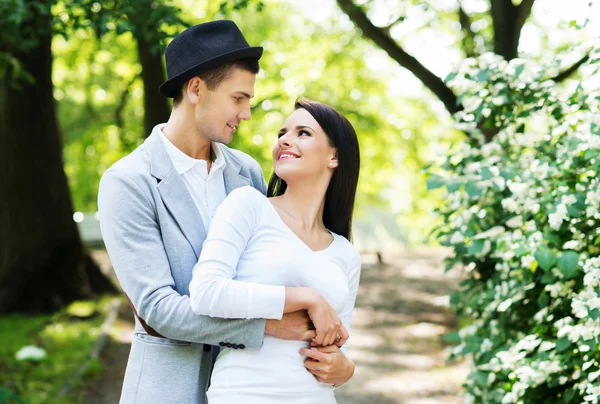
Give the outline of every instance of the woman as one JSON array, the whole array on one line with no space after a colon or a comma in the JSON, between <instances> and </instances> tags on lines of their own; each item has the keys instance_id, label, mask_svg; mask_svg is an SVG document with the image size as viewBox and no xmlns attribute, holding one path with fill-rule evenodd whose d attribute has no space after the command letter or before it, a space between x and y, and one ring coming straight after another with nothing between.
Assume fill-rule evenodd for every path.
<instances>
[{"instance_id":1,"label":"woman","mask_svg":"<svg viewBox=\"0 0 600 404\"><path fill-rule=\"evenodd\" d=\"M347 331L355 301L360 274L360 255L348 241L360 165L358 141L354 129L345 117L328 105L308 100L296 102L296 111L286 120L273 149L274 173L269 184L268 199L251 187L239 188L230 193L215 214L190 285L191 305L197 314L226 318L265 318L280 319L284 313L307 310L317 332L312 344L324 345L343 344L348 337ZM304 358L298 351L308 346L309 342L282 340L266 335L261 350L222 349L215 364L208 393L209 404L268 403L335 403L333 386L319 382L304 366Z\"/></svg>"}]
</instances>

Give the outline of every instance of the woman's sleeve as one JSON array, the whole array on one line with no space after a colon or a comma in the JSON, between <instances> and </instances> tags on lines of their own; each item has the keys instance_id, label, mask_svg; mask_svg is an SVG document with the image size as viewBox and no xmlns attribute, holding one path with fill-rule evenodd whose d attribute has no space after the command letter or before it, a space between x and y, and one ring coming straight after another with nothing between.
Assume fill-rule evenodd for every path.
<instances>
[{"instance_id":1,"label":"woman's sleeve","mask_svg":"<svg viewBox=\"0 0 600 404\"><path fill-rule=\"evenodd\" d=\"M198 262L194 268L192 280L189 287L192 309L196 314L222 318L253 318L282 319L285 301L285 287L245 282L234 280L238 262L261 219L262 200L257 198L266 198L256 190L250 187L243 187L233 191L218 208L213 218Z\"/></svg>"},{"instance_id":2,"label":"woman's sleeve","mask_svg":"<svg viewBox=\"0 0 600 404\"><path fill-rule=\"evenodd\" d=\"M349 296L344 308L338 316L351 336L352 335L351 330L351 322L353 310L354 309L359 285L361 270L361 260L360 255L355 249L348 265L348 280ZM341 347L342 352L347 355L348 348L351 337L350 337L346 343Z\"/></svg>"}]
</instances>

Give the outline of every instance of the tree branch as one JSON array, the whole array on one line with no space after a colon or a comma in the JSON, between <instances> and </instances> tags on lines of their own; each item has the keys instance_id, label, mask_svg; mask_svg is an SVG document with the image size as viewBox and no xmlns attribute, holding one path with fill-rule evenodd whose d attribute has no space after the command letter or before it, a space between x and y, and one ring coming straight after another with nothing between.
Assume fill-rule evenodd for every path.
<instances>
[{"instance_id":1,"label":"tree branch","mask_svg":"<svg viewBox=\"0 0 600 404\"><path fill-rule=\"evenodd\" d=\"M393 26L400 22L403 22L406 18L406 16L402 15L401 15L393 21L393 22L382 28L381 29L385 34L389 36L390 35L390 31Z\"/></svg>"},{"instance_id":2,"label":"tree branch","mask_svg":"<svg viewBox=\"0 0 600 404\"><path fill-rule=\"evenodd\" d=\"M463 42L463 49L467 57L471 57L475 56L475 34L471 28L471 22L470 18L463 8L459 0L458 12L459 16L459 22L463 31L465 35L465 42Z\"/></svg>"},{"instance_id":3,"label":"tree branch","mask_svg":"<svg viewBox=\"0 0 600 404\"><path fill-rule=\"evenodd\" d=\"M535 0L523 0L519 6L514 6L511 0L491 0L491 14L493 22L494 32L494 52L502 56L507 60L511 60L519 56L517 51L522 28L530 14Z\"/></svg>"},{"instance_id":4,"label":"tree branch","mask_svg":"<svg viewBox=\"0 0 600 404\"><path fill-rule=\"evenodd\" d=\"M557 75L550 79L558 83L562 82L563 81L569 77L574 73L585 63L589 60L589 54L590 53L586 54L580 59L570 67Z\"/></svg>"},{"instance_id":5,"label":"tree branch","mask_svg":"<svg viewBox=\"0 0 600 404\"><path fill-rule=\"evenodd\" d=\"M522 28L530 14L535 0L523 0L517 8L517 16L515 24L515 28L518 33L519 38L520 34Z\"/></svg>"},{"instance_id":6,"label":"tree branch","mask_svg":"<svg viewBox=\"0 0 600 404\"><path fill-rule=\"evenodd\" d=\"M116 125L119 129L120 137L123 142L124 140L122 134L124 127L124 120L122 114L127 102L130 90L135 81L140 77L140 73L136 73L132 78L127 84L124 89L119 100L119 102L114 112L115 116L115 121Z\"/></svg>"},{"instance_id":7,"label":"tree branch","mask_svg":"<svg viewBox=\"0 0 600 404\"><path fill-rule=\"evenodd\" d=\"M337 0L338 5L342 10L362 31L365 36L370 39L387 52L389 56L402 66L410 71L428 88L442 101L448 111L452 114L461 109L457 104L457 97L446 85L441 79L421 64L418 60L408 53L401 47L389 36L385 34L383 29L375 26L370 21L360 7L356 6L351 0Z\"/></svg>"}]
</instances>

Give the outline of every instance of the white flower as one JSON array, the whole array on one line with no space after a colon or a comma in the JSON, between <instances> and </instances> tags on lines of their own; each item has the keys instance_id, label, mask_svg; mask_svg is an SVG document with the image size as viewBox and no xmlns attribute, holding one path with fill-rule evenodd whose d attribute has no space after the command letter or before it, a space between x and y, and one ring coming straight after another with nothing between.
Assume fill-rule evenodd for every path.
<instances>
[{"instance_id":1,"label":"white flower","mask_svg":"<svg viewBox=\"0 0 600 404\"><path fill-rule=\"evenodd\" d=\"M501 203L503 208L508 211L516 213L518 209L518 205L516 201L514 199L510 198L506 198L501 201Z\"/></svg>"},{"instance_id":2,"label":"white flower","mask_svg":"<svg viewBox=\"0 0 600 404\"><path fill-rule=\"evenodd\" d=\"M536 261L534 257L531 255L526 255L521 258L521 263L524 268L530 269L533 262Z\"/></svg>"},{"instance_id":3,"label":"white flower","mask_svg":"<svg viewBox=\"0 0 600 404\"><path fill-rule=\"evenodd\" d=\"M531 220L529 221L527 221L524 226L524 230L527 232L533 232L537 230L537 226L535 222L536 221Z\"/></svg>"},{"instance_id":4,"label":"white flower","mask_svg":"<svg viewBox=\"0 0 600 404\"><path fill-rule=\"evenodd\" d=\"M523 220L522 216L518 215L520 216L516 216L506 221L506 223L505 223L507 227L514 228L521 227L523 224Z\"/></svg>"},{"instance_id":5,"label":"white flower","mask_svg":"<svg viewBox=\"0 0 600 404\"><path fill-rule=\"evenodd\" d=\"M575 316L579 318L583 318L588 316L588 310L586 306L582 301L577 299L573 299L572 304L571 302L572 311Z\"/></svg>"},{"instance_id":6,"label":"white flower","mask_svg":"<svg viewBox=\"0 0 600 404\"><path fill-rule=\"evenodd\" d=\"M549 214L549 221L550 227L551 227L556 230L558 230L563 222L567 217L567 210L566 206L562 203L556 207L556 212L554 213Z\"/></svg>"},{"instance_id":7,"label":"white flower","mask_svg":"<svg viewBox=\"0 0 600 404\"><path fill-rule=\"evenodd\" d=\"M565 243L562 248L565 249L580 250L582 245L581 241L577 240L572 240Z\"/></svg>"},{"instance_id":8,"label":"white flower","mask_svg":"<svg viewBox=\"0 0 600 404\"><path fill-rule=\"evenodd\" d=\"M459 232L457 231L453 233L449 241L452 244L458 244L464 242L464 236Z\"/></svg>"},{"instance_id":9,"label":"white flower","mask_svg":"<svg viewBox=\"0 0 600 404\"><path fill-rule=\"evenodd\" d=\"M512 299L509 298L501 303L498 307L497 310L499 312L503 312L507 310L512 304Z\"/></svg>"},{"instance_id":10,"label":"white flower","mask_svg":"<svg viewBox=\"0 0 600 404\"><path fill-rule=\"evenodd\" d=\"M16 353L15 358L18 361L23 361L27 360L32 361L39 361L45 359L47 355L46 351L42 348L36 347L38 346L29 345L23 347Z\"/></svg>"},{"instance_id":11,"label":"white flower","mask_svg":"<svg viewBox=\"0 0 600 404\"><path fill-rule=\"evenodd\" d=\"M562 203L566 205L571 205L577 202L577 200L575 196L571 194L569 195L564 195L562 198Z\"/></svg>"}]
</instances>

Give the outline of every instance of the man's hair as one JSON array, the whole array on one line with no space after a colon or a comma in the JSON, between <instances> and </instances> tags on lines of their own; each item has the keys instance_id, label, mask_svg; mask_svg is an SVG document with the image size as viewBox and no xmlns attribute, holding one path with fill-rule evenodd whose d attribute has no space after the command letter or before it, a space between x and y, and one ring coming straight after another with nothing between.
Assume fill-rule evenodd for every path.
<instances>
[{"instance_id":1,"label":"man's hair","mask_svg":"<svg viewBox=\"0 0 600 404\"><path fill-rule=\"evenodd\" d=\"M228 78L235 68L247 71L254 74L258 73L260 68L258 59L240 59L235 61L223 64L197 75L206 83L208 90L213 90L223 81ZM184 90L187 85L187 80L181 87L179 91L173 99L173 108L177 107L182 102L183 98Z\"/></svg>"}]
</instances>

